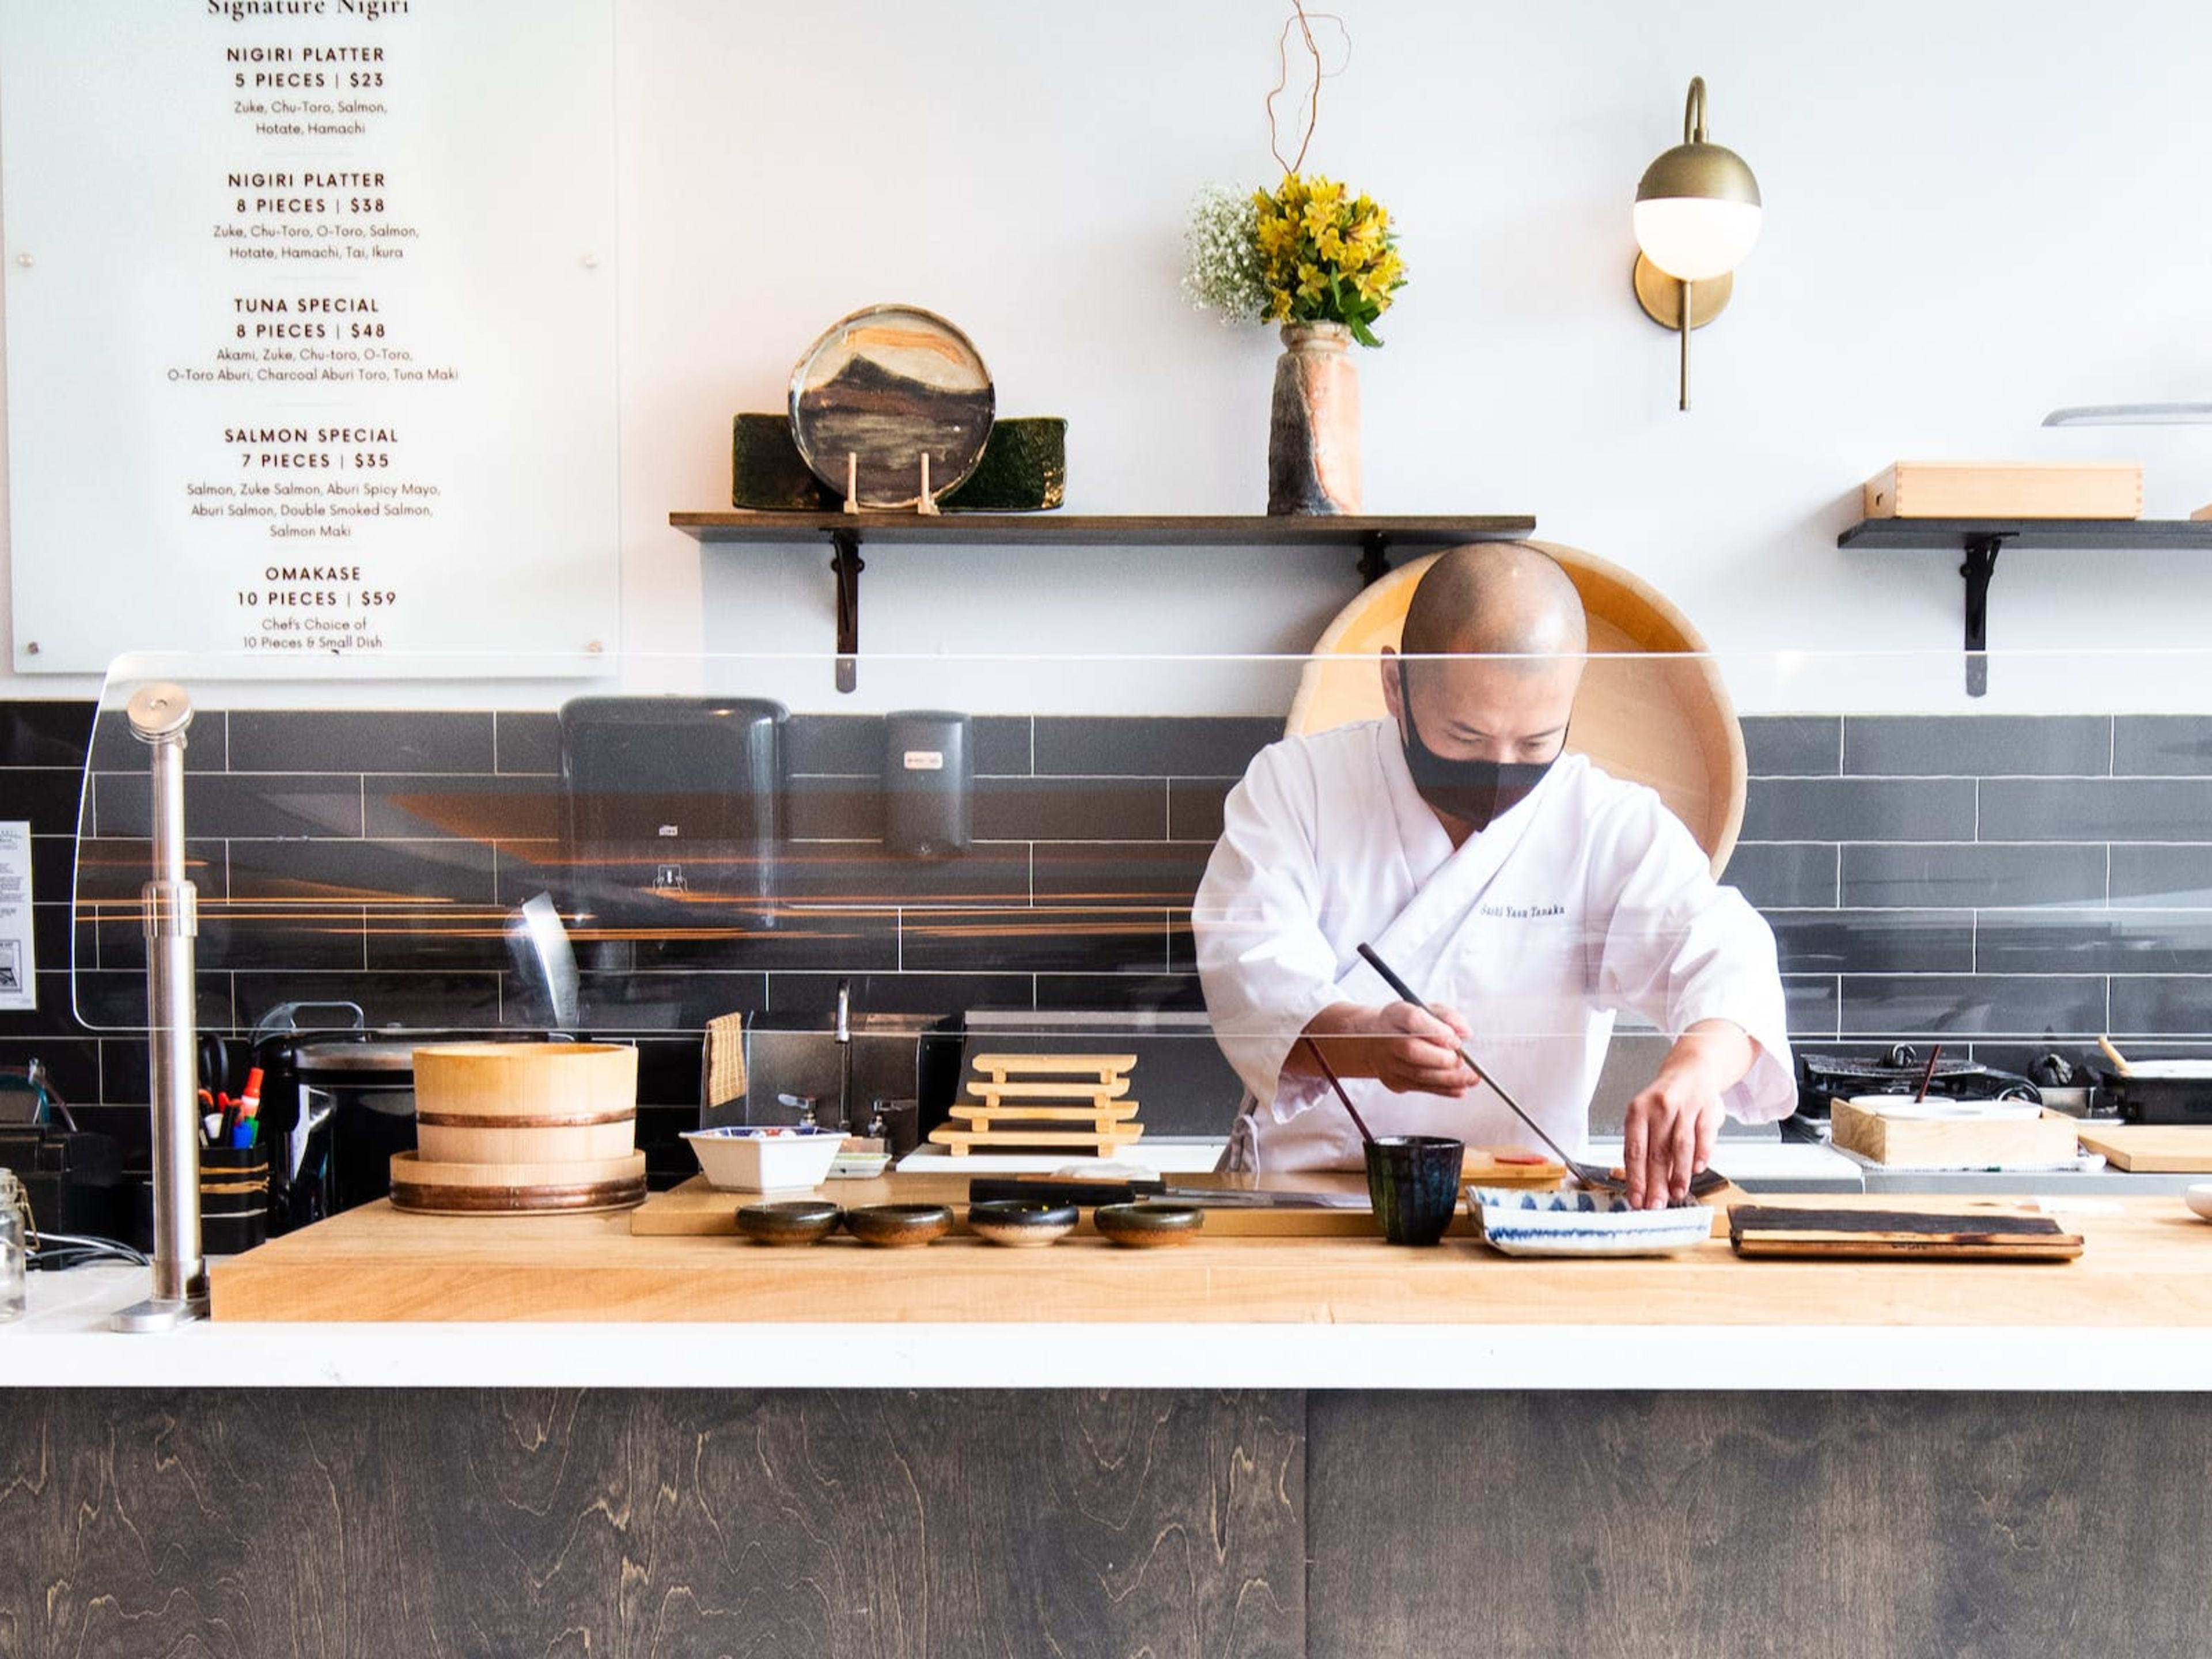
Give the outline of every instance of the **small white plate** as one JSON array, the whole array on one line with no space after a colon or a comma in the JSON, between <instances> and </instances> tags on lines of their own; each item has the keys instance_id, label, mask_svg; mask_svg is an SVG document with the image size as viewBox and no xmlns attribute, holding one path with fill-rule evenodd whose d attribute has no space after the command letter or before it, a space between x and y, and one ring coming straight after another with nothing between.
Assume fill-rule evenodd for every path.
<instances>
[{"instance_id":1,"label":"small white plate","mask_svg":"<svg viewBox=\"0 0 2212 1659\"><path fill-rule=\"evenodd\" d=\"M1484 1240L1508 1255L1599 1257L1660 1255L1689 1248L1711 1237L1713 1210L1701 1204L1650 1210L1632 1209L1616 1194L1578 1191L1544 1193L1478 1187L1468 1188L1469 1210Z\"/></svg>"},{"instance_id":2,"label":"small white plate","mask_svg":"<svg viewBox=\"0 0 2212 1659\"><path fill-rule=\"evenodd\" d=\"M2194 1183L2185 1190L2185 1200L2189 1208L2198 1216L2209 1221L2212 1221L2212 1183Z\"/></svg>"}]
</instances>

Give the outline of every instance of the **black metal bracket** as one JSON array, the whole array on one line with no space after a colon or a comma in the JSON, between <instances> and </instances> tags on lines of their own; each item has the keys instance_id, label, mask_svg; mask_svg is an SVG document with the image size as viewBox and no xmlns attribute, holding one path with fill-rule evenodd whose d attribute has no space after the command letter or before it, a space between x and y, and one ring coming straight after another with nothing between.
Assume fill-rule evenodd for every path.
<instances>
[{"instance_id":1,"label":"black metal bracket","mask_svg":"<svg viewBox=\"0 0 2212 1659\"><path fill-rule=\"evenodd\" d=\"M836 578L836 683L838 692L848 694L856 690L859 644L858 596L860 574L866 568L860 556L860 537L858 529L837 528L829 532L835 549L831 567Z\"/></svg>"},{"instance_id":2,"label":"black metal bracket","mask_svg":"<svg viewBox=\"0 0 2212 1659\"><path fill-rule=\"evenodd\" d=\"M1389 572L1390 566L1389 561L1389 536L1384 532L1369 531L1361 534L1361 552L1356 567L1364 586L1370 586Z\"/></svg>"},{"instance_id":3,"label":"black metal bracket","mask_svg":"<svg viewBox=\"0 0 2212 1659\"><path fill-rule=\"evenodd\" d=\"M1988 688L1987 637L1988 588L2006 538L2017 532L1975 531L1963 536L1965 560L1960 568L1966 586L1964 636L1966 693L1971 696L1984 696Z\"/></svg>"}]
</instances>

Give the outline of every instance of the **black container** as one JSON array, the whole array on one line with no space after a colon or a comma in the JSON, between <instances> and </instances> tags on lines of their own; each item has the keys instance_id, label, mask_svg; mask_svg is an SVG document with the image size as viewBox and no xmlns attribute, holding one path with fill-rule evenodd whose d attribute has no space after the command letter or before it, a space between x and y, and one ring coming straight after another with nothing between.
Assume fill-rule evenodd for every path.
<instances>
[{"instance_id":1,"label":"black container","mask_svg":"<svg viewBox=\"0 0 2212 1659\"><path fill-rule=\"evenodd\" d=\"M965 714L927 710L895 712L884 716L885 743L882 767L885 849L896 856L947 857L968 852L972 843L974 741L971 720Z\"/></svg>"},{"instance_id":2,"label":"black container","mask_svg":"<svg viewBox=\"0 0 2212 1659\"><path fill-rule=\"evenodd\" d=\"M1448 1229L1458 1207L1465 1143L1456 1139L1426 1136L1382 1136L1366 1146L1366 1168L1370 1200L1376 1220L1389 1243L1407 1245L1434 1245Z\"/></svg>"},{"instance_id":3,"label":"black container","mask_svg":"<svg viewBox=\"0 0 2212 1659\"><path fill-rule=\"evenodd\" d=\"M269 1148L258 1145L243 1149L202 1147L199 1151L199 1194L203 1253L212 1255L238 1254L260 1245L268 1237L270 1176Z\"/></svg>"},{"instance_id":4,"label":"black container","mask_svg":"<svg viewBox=\"0 0 2212 1659\"><path fill-rule=\"evenodd\" d=\"M2166 1077L2124 1076L2106 1069L2093 1067L2101 1109L2116 1113L2126 1122L2156 1126L2212 1125L2212 1076Z\"/></svg>"},{"instance_id":5,"label":"black container","mask_svg":"<svg viewBox=\"0 0 2212 1659\"><path fill-rule=\"evenodd\" d=\"M570 907L614 927L774 926L780 848L784 835L784 728L788 713L780 702L753 699L678 697L588 697L570 700L560 711L562 768L568 803L567 857L574 878Z\"/></svg>"}]
</instances>

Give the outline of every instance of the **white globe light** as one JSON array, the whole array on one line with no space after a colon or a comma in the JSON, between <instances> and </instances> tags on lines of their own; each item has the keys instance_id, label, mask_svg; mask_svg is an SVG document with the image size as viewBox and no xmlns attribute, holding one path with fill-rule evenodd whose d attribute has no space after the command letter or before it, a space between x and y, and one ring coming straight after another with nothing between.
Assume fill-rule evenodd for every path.
<instances>
[{"instance_id":1,"label":"white globe light","mask_svg":"<svg viewBox=\"0 0 2212 1659\"><path fill-rule=\"evenodd\" d=\"M1763 211L1758 202L1692 197L1670 197L1638 200L1633 208L1633 230L1639 248L1654 266L1680 281L1705 282L1735 270L1756 241Z\"/></svg>"}]
</instances>

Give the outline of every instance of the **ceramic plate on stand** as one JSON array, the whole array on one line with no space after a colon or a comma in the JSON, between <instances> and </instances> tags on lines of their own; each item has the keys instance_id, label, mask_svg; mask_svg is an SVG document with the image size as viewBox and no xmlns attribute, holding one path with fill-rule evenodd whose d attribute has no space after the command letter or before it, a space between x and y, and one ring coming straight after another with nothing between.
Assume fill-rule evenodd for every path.
<instances>
[{"instance_id":1,"label":"ceramic plate on stand","mask_svg":"<svg viewBox=\"0 0 2212 1659\"><path fill-rule=\"evenodd\" d=\"M994 419L995 395L991 377L972 341L945 319L917 307L887 304L856 313L836 323L803 354L790 375L788 404L793 439L811 472L844 499L851 465L859 506L867 509L906 509L920 505L921 456L928 453L930 495L939 497L966 480L980 461Z\"/></svg>"}]
</instances>

